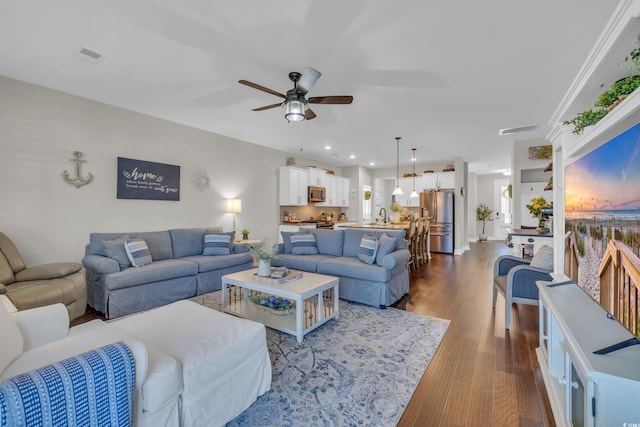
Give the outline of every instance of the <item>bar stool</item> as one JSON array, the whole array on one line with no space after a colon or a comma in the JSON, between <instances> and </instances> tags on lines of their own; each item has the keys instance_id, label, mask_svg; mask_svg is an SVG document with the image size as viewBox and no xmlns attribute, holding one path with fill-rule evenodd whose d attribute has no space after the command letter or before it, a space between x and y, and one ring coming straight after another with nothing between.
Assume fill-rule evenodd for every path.
<instances>
[{"instance_id":1,"label":"bar stool","mask_svg":"<svg viewBox=\"0 0 640 427\"><path fill-rule=\"evenodd\" d=\"M416 231L414 234L414 240L411 246L411 256L415 270L420 267L420 242L421 236L423 232L424 222L424 218L419 218L415 221L416 223Z\"/></svg>"},{"instance_id":2,"label":"bar stool","mask_svg":"<svg viewBox=\"0 0 640 427\"><path fill-rule=\"evenodd\" d=\"M414 270L417 268L414 259L413 255L415 248L416 225L416 221L412 218L409 225L409 230L407 231L406 238L408 242L409 246L409 250L411 255L409 259L408 266L409 270Z\"/></svg>"},{"instance_id":3,"label":"bar stool","mask_svg":"<svg viewBox=\"0 0 640 427\"><path fill-rule=\"evenodd\" d=\"M423 262L427 262L431 259L430 246L430 219L425 218L424 224L424 228L422 244L423 256Z\"/></svg>"}]
</instances>

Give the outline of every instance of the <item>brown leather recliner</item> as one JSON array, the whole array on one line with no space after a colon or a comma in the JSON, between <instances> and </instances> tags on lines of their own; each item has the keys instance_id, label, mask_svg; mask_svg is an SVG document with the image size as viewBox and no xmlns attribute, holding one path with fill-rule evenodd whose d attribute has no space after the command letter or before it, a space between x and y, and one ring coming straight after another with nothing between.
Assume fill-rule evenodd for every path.
<instances>
[{"instance_id":1,"label":"brown leather recliner","mask_svg":"<svg viewBox=\"0 0 640 427\"><path fill-rule=\"evenodd\" d=\"M87 290L85 273L80 263L54 263L36 266L27 268L15 245L4 233L0 232L0 294L5 294L19 310L28 309L58 303L64 304L67 308L70 320L77 318L85 313L87 304Z\"/></svg>"}]
</instances>

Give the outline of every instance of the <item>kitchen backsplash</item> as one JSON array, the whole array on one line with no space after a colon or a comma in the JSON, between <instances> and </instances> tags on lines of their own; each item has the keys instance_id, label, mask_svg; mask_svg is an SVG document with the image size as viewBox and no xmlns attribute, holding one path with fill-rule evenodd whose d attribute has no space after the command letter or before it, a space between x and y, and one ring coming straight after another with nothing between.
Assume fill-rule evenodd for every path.
<instances>
[{"instance_id":1,"label":"kitchen backsplash","mask_svg":"<svg viewBox=\"0 0 640 427\"><path fill-rule=\"evenodd\" d=\"M326 208L312 206L308 205L309 206L280 206L280 222L284 222L285 214L291 213L297 219L302 221L312 219L317 219L322 213L326 213L329 220L331 220L331 214L333 214L333 221L337 221L337 217L341 212L341 208L324 207Z\"/></svg>"}]
</instances>

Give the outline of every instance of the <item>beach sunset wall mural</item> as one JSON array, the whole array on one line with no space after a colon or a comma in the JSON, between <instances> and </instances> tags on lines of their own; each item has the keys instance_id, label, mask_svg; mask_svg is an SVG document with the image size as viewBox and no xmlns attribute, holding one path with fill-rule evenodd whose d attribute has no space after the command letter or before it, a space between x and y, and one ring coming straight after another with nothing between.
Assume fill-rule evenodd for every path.
<instances>
[{"instance_id":1,"label":"beach sunset wall mural","mask_svg":"<svg viewBox=\"0 0 640 427\"><path fill-rule=\"evenodd\" d=\"M622 314L614 316L637 335L640 335L637 324L630 325L627 319L620 319L628 315L630 307L624 308L620 292L625 295L637 295L636 285L623 270L621 277L628 277L615 285L609 277L617 277L618 271L614 272L610 268L619 268L612 260L618 252L636 264L636 270L640 264L638 257L640 249L640 123L583 157L568 165L565 170L565 232L573 232L578 253L578 285L610 312L621 310ZM638 311L637 306L630 311Z\"/></svg>"}]
</instances>

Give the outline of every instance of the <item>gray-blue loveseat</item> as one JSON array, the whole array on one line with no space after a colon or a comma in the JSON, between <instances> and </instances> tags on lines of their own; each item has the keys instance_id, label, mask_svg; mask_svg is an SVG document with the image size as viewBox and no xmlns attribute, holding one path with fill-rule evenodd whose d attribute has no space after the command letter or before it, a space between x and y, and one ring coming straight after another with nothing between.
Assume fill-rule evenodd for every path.
<instances>
[{"instance_id":1,"label":"gray-blue loveseat","mask_svg":"<svg viewBox=\"0 0 640 427\"><path fill-rule=\"evenodd\" d=\"M372 230L356 229L334 230L317 229L298 232L282 232L283 243L278 244L279 258L272 260L272 266L284 266L292 269L329 275L339 277L339 298L378 307L384 308L394 303L409 291L409 278L407 266L410 256L404 230ZM375 261L370 264L362 261L359 257L362 238L365 234L371 236L375 236L379 241L384 233L395 241L391 246L387 245L376 253ZM311 233L315 238L316 254L296 254L291 242L291 236Z\"/></svg>"},{"instance_id":2,"label":"gray-blue loveseat","mask_svg":"<svg viewBox=\"0 0 640 427\"><path fill-rule=\"evenodd\" d=\"M205 234L222 232L221 226L212 228L174 229L166 231L121 233L91 233L82 263L86 269L88 304L108 318L118 317L221 289L221 276L227 274L252 268L253 260L246 245L232 244L230 255L203 255ZM127 256L121 243L127 239L143 239L147 244L153 262L141 267L127 266Z\"/></svg>"}]
</instances>

